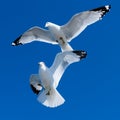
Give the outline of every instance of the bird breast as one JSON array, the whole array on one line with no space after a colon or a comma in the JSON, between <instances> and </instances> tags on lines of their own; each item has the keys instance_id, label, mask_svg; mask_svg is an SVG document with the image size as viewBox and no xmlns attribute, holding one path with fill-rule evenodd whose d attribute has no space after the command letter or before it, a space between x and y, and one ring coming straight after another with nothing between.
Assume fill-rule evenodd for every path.
<instances>
[{"instance_id":1,"label":"bird breast","mask_svg":"<svg viewBox=\"0 0 120 120\"><path fill-rule=\"evenodd\" d=\"M41 83L45 89L51 88L53 85L53 80L52 76L49 71L50 70L42 70L42 68L39 72L40 80L41 78Z\"/></svg>"}]
</instances>

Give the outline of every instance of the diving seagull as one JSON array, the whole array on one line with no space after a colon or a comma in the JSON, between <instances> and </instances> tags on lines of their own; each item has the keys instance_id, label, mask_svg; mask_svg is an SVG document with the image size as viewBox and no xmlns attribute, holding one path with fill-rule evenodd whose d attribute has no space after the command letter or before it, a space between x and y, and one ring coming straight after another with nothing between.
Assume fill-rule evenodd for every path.
<instances>
[{"instance_id":1,"label":"diving seagull","mask_svg":"<svg viewBox=\"0 0 120 120\"><path fill-rule=\"evenodd\" d=\"M46 29L41 28L37 26L35 26L29 29L24 33L17 38L12 44L14 46L20 45L32 42L33 41L39 41L54 44L59 44L61 48L62 51L68 51L73 50L69 43L67 42L69 42L76 37L88 26L102 19L105 14L110 11L111 6L109 5L105 5L107 6L104 6L90 10L82 12L79 13L74 15L65 25L60 26L56 24L50 22L46 22L45 28L46 27L48 27L48 30Z\"/></svg>"},{"instance_id":2,"label":"diving seagull","mask_svg":"<svg viewBox=\"0 0 120 120\"><path fill-rule=\"evenodd\" d=\"M32 74L30 77L30 85L33 92L38 95L38 96L37 100L45 106L53 108L62 105L65 101L65 100L60 94L57 90L56 87L57 89L60 80L62 76L65 71L66 68L71 64L75 62L79 62L82 59L86 57L87 53L84 51L78 50L80 51L67 51L61 52L57 54L53 63L51 67L49 68L46 66L44 62L39 62L39 69L38 74Z\"/></svg>"}]
</instances>

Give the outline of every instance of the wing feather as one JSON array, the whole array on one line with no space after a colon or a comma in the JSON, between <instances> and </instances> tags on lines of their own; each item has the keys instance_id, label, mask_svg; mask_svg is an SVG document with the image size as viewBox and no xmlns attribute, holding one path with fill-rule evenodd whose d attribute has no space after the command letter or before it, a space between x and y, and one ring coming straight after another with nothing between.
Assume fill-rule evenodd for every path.
<instances>
[{"instance_id":1,"label":"wing feather","mask_svg":"<svg viewBox=\"0 0 120 120\"><path fill-rule=\"evenodd\" d=\"M16 45L29 43L34 41L38 41L54 44L58 44L54 41L54 37L53 39L52 35L49 30L46 30L41 28L37 26L33 27L28 30L16 39L12 44L12 45Z\"/></svg>"},{"instance_id":2,"label":"wing feather","mask_svg":"<svg viewBox=\"0 0 120 120\"><path fill-rule=\"evenodd\" d=\"M75 62L78 62L80 60L80 56L77 55L71 51L66 51L61 53L60 53L56 55L55 59L52 66L51 65L50 70L53 75L53 77L55 81L57 84L57 86L61 78L67 67L71 64Z\"/></svg>"},{"instance_id":3,"label":"wing feather","mask_svg":"<svg viewBox=\"0 0 120 120\"><path fill-rule=\"evenodd\" d=\"M106 6L101 7L87 11L82 12L74 15L67 24L66 24L62 26L61 25L61 29L66 37L67 41L69 42L74 38L78 36L87 26L92 24L98 21L108 12L111 7L110 5L106 5Z\"/></svg>"}]
</instances>

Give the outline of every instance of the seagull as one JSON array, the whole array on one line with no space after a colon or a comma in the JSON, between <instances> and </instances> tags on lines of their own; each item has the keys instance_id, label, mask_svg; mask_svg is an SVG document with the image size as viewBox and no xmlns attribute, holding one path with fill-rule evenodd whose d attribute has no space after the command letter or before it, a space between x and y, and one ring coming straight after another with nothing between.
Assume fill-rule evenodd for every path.
<instances>
[{"instance_id":1,"label":"seagull","mask_svg":"<svg viewBox=\"0 0 120 120\"><path fill-rule=\"evenodd\" d=\"M51 67L49 68L46 66L44 62L39 62L39 69L38 74L32 74L30 77L30 85L33 92L38 95L38 96L37 100L45 106L48 107L53 108L62 105L65 101L65 100L60 94L57 90L56 87L57 89L60 80L67 67L71 64L75 62L79 62L82 59L86 57L87 53L85 51L79 50L78 51L74 50L75 51L67 51L61 52L57 54L53 63Z\"/></svg>"},{"instance_id":2,"label":"seagull","mask_svg":"<svg viewBox=\"0 0 120 120\"><path fill-rule=\"evenodd\" d=\"M35 26L29 29L24 33L18 37L15 41L12 42L12 45L15 46L24 44L29 43L35 41L39 41L48 43L53 44L59 44L60 48L61 46L61 51L69 51L73 50L69 43L67 42L69 42L76 37L88 26L102 19L105 14L110 11L111 5L107 5L105 6L104 6L90 10L82 12L76 14L65 24L61 26L58 25L50 22L46 22L45 27L49 28L48 29L44 29L37 26Z\"/></svg>"}]
</instances>

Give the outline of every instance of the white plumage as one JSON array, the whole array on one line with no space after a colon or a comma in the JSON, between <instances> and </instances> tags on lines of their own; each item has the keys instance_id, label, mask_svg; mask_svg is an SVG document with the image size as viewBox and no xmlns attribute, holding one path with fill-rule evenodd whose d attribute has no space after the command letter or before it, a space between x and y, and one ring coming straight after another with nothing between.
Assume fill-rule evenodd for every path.
<instances>
[{"instance_id":1,"label":"white plumage","mask_svg":"<svg viewBox=\"0 0 120 120\"><path fill-rule=\"evenodd\" d=\"M74 15L65 25L60 26L50 22L47 22L45 26L48 27L48 30L46 30L37 26L33 27L28 30L14 41L12 44L13 46L23 44L29 43L33 41L39 41L54 44L59 44L61 48L62 51L66 51L73 50L71 46L70 46L68 42L69 42L80 34L87 26L92 24L98 21L109 11L111 7L110 5L108 5L94 9L82 12L79 13Z\"/></svg>"},{"instance_id":2,"label":"white plumage","mask_svg":"<svg viewBox=\"0 0 120 120\"><path fill-rule=\"evenodd\" d=\"M37 98L39 102L48 107L55 107L59 106L64 103L65 100L64 99L59 93L56 89L62 76L65 71L66 68L71 64L75 62L77 62L81 60L79 59L85 58L87 54L85 51L66 51L64 52L58 53L56 56L52 66L49 68L46 66L44 62L40 62L39 65L39 70L38 74L32 74L30 78L30 84L33 91L35 93L38 95L38 98Z\"/></svg>"}]
</instances>

